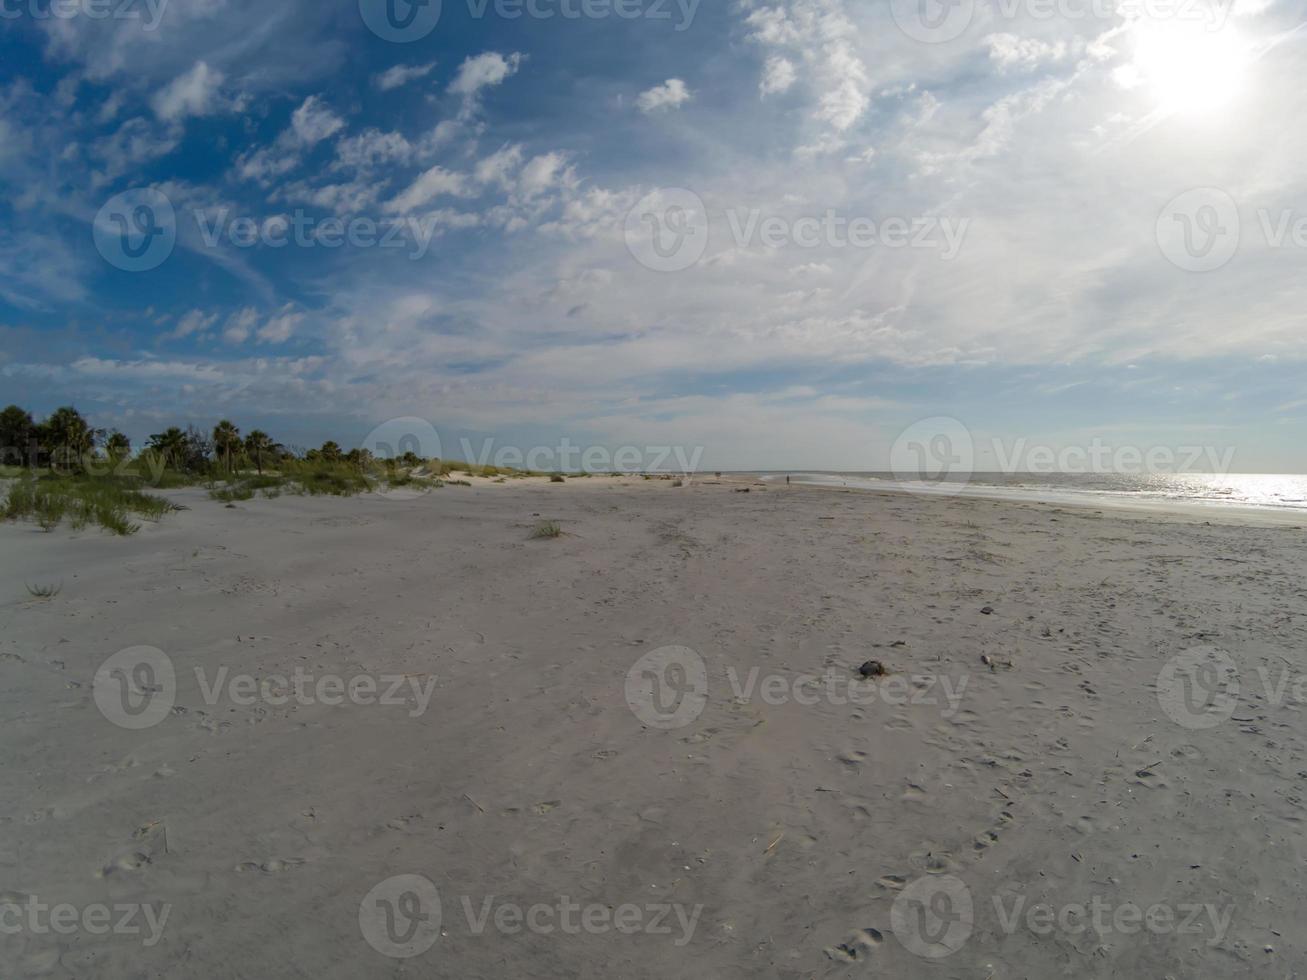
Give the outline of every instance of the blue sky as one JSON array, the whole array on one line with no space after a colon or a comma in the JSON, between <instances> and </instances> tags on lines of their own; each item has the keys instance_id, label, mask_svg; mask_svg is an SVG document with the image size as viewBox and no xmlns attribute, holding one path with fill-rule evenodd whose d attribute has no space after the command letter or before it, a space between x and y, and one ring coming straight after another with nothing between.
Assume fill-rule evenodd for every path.
<instances>
[{"instance_id":1,"label":"blue sky","mask_svg":"<svg viewBox=\"0 0 1307 980\"><path fill-rule=\"evenodd\" d=\"M445 0L423 37L398 44L373 31L386 0L55 0L0 0L0 397L43 413L65 402L139 440L169 424L230 419L293 444L354 443L392 417L429 419L448 450L464 438L516 445L701 446L703 467L883 469L901 431L936 415L958 419L980 442L1234 447L1234 469L1303 471L1307 426L1303 317L1307 248L1300 9L1267 0L1139 0L1128 7L1099 0L923 0L621 0L535 0L535 4ZM135 270L113 244L144 202L162 222L164 258Z\"/></svg>"}]
</instances>

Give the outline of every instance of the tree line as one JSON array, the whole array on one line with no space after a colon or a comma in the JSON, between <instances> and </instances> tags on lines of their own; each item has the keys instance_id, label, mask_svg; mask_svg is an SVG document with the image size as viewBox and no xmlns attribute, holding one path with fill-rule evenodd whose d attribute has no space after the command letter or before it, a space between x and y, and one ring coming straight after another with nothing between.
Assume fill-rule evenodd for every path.
<instances>
[{"instance_id":1,"label":"tree line","mask_svg":"<svg viewBox=\"0 0 1307 980\"><path fill-rule=\"evenodd\" d=\"M352 466L362 469L374 462L372 454L364 449L343 450L334 440L302 453L285 447L259 428L244 434L230 420L221 420L210 433L189 424L185 429L174 426L151 436L141 453L148 453L164 465L177 471L200 474L217 470L228 473L252 465L263 475L264 467L290 459ZM60 407L38 423L27 410L13 404L0 411L0 465L85 473L100 461L114 463L133 458L133 446L128 436L116 429L95 428L74 406ZM410 452L397 462L414 467L424 462Z\"/></svg>"}]
</instances>

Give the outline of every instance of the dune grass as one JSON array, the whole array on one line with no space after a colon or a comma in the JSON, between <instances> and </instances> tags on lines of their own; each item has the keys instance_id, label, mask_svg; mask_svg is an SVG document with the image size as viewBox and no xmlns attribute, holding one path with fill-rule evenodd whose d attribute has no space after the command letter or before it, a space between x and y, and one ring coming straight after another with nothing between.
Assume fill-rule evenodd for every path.
<instances>
[{"instance_id":1,"label":"dune grass","mask_svg":"<svg viewBox=\"0 0 1307 980\"><path fill-rule=\"evenodd\" d=\"M534 539L556 539L562 536L562 531L561 526L557 521L549 520L539 522L533 531L531 537Z\"/></svg>"},{"instance_id":2,"label":"dune grass","mask_svg":"<svg viewBox=\"0 0 1307 980\"><path fill-rule=\"evenodd\" d=\"M139 481L122 478L45 474L38 477L29 475L11 484L0 511L0 516L9 521L31 520L47 531L51 531L67 520L76 531L93 524L116 535L126 536L136 533L141 527L132 517L157 521L176 508L168 500L140 491Z\"/></svg>"}]
</instances>

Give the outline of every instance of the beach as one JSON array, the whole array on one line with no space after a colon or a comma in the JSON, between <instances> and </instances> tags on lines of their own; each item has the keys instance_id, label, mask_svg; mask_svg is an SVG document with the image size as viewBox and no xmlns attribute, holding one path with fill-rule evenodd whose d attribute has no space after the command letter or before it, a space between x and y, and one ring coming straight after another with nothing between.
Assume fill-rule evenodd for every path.
<instances>
[{"instance_id":1,"label":"beach","mask_svg":"<svg viewBox=\"0 0 1307 980\"><path fill-rule=\"evenodd\" d=\"M447 486L433 493L255 499L227 507L195 489L165 494L186 507L131 537L0 525L0 975L7 977L868 977L1297 977L1307 970L1303 909L1307 551L1303 529L1206 512L1136 511L785 485L745 479L594 479Z\"/></svg>"}]
</instances>

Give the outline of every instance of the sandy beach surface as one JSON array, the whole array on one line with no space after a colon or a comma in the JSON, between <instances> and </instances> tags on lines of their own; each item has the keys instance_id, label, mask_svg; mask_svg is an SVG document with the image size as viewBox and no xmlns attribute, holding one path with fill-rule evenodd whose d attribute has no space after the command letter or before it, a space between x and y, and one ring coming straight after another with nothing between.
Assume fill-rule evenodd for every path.
<instances>
[{"instance_id":1,"label":"sandy beach surface","mask_svg":"<svg viewBox=\"0 0 1307 980\"><path fill-rule=\"evenodd\" d=\"M188 507L131 538L0 526L0 976L99 978L627 977L1284 978L1307 974L1304 715L1307 566L1302 529L959 498L942 499L698 479L681 488L666 481L587 481L445 488L425 496L254 500L228 508L195 490L168 494ZM551 518L563 536L532 537Z\"/></svg>"}]
</instances>

